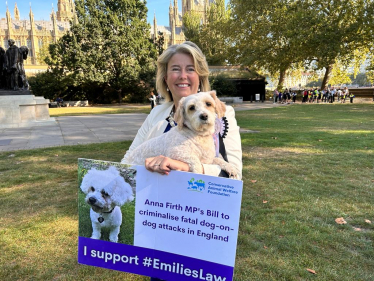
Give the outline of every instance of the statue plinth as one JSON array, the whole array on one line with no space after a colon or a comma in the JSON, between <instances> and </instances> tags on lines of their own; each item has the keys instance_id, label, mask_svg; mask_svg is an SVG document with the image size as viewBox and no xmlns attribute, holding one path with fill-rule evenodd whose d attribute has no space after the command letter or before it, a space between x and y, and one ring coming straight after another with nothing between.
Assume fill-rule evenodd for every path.
<instances>
[{"instance_id":1,"label":"statue plinth","mask_svg":"<svg viewBox=\"0 0 374 281\"><path fill-rule=\"evenodd\" d=\"M0 128L12 128L25 127L42 126L55 124L55 119L50 117L49 112L49 99L43 99L45 98L32 95L30 91L26 90L20 91L6 91L0 90Z\"/></svg>"},{"instance_id":2,"label":"statue plinth","mask_svg":"<svg viewBox=\"0 0 374 281\"><path fill-rule=\"evenodd\" d=\"M29 90L0 90L0 96L10 96L27 95L32 95L31 91Z\"/></svg>"}]
</instances>

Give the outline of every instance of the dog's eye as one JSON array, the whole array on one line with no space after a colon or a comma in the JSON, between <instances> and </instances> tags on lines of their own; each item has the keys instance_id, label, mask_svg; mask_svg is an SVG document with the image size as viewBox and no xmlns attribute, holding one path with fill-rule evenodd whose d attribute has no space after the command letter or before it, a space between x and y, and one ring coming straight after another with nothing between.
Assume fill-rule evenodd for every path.
<instances>
[{"instance_id":1,"label":"dog's eye","mask_svg":"<svg viewBox=\"0 0 374 281\"><path fill-rule=\"evenodd\" d=\"M206 102L206 104L208 107L212 106L212 103L210 102Z\"/></svg>"},{"instance_id":2,"label":"dog's eye","mask_svg":"<svg viewBox=\"0 0 374 281\"><path fill-rule=\"evenodd\" d=\"M193 111L194 109L195 111L195 106L193 105L192 104L189 108L189 110Z\"/></svg>"},{"instance_id":3,"label":"dog's eye","mask_svg":"<svg viewBox=\"0 0 374 281\"><path fill-rule=\"evenodd\" d=\"M101 192L102 195L107 197L108 195L109 197L109 194L103 190Z\"/></svg>"},{"instance_id":4,"label":"dog's eye","mask_svg":"<svg viewBox=\"0 0 374 281\"><path fill-rule=\"evenodd\" d=\"M94 192L95 190L95 188L93 187L91 187L91 191Z\"/></svg>"}]
</instances>

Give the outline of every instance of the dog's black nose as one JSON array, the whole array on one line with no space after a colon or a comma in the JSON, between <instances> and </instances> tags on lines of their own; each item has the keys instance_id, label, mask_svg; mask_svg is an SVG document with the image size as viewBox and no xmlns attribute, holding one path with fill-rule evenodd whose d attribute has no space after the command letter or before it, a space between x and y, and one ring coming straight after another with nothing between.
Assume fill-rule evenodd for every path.
<instances>
[{"instance_id":1,"label":"dog's black nose","mask_svg":"<svg viewBox=\"0 0 374 281\"><path fill-rule=\"evenodd\" d=\"M200 115L200 119L206 121L208 119L208 115L205 113L204 113Z\"/></svg>"},{"instance_id":2,"label":"dog's black nose","mask_svg":"<svg viewBox=\"0 0 374 281\"><path fill-rule=\"evenodd\" d=\"M96 201L96 198L92 197L89 198L89 203L92 204L96 203L97 199Z\"/></svg>"}]
</instances>

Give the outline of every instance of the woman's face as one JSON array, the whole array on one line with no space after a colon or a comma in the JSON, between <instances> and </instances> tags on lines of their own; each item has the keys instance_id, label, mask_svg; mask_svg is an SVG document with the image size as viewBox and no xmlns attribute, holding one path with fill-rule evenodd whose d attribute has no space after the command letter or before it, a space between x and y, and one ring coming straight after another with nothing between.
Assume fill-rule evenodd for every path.
<instances>
[{"instance_id":1,"label":"woman's face","mask_svg":"<svg viewBox=\"0 0 374 281\"><path fill-rule=\"evenodd\" d=\"M173 55L169 61L167 68L167 71L165 79L166 83L172 94L175 105L177 106L181 98L197 93L199 86L199 77L195 70L194 62L191 56L187 54L182 53L178 53Z\"/></svg>"}]
</instances>

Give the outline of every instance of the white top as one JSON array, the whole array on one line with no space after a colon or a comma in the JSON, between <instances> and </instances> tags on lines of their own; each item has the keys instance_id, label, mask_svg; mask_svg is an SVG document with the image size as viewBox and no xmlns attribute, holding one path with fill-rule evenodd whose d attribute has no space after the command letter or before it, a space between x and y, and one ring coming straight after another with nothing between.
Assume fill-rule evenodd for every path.
<instances>
[{"instance_id":1,"label":"white top","mask_svg":"<svg viewBox=\"0 0 374 281\"><path fill-rule=\"evenodd\" d=\"M167 102L156 107L152 110L138 131L136 136L129 149L124 156L121 162L122 163L132 164L127 162L127 158L130 151L131 151L144 142L152 138L159 136L163 134L168 124L166 120L172 110L174 103L172 102ZM229 130L226 136L223 140L227 155L228 161L235 166L238 172L237 180L242 178L242 157L241 140L238 126L235 117L235 110L230 106L226 106L226 110L225 117L227 118ZM208 175L217 176L221 173L221 169L218 165L212 164L203 164L204 168L204 173Z\"/></svg>"}]
</instances>

